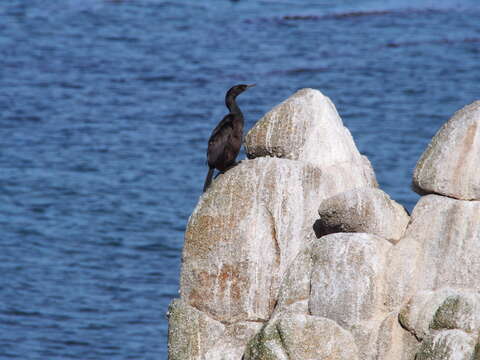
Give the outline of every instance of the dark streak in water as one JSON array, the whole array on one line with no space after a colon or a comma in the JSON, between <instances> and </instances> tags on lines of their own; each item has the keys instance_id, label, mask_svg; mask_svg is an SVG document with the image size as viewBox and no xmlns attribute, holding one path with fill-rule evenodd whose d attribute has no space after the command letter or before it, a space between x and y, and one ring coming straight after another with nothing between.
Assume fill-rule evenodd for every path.
<instances>
[{"instance_id":1,"label":"dark streak in water","mask_svg":"<svg viewBox=\"0 0 480 360\"><path fill-rule=\"evenodd\" d=\"M318 15L316 14L311 14L285 15L280 17L268 18L257 18L255 19L251 18L243 20L248 23L263 22L271 22L272 20L276 22L289 21L309 21L334 20L346 20L360 18L382 17L387 16L403 16L407 17L412 16L423 16L431 14L446 14L448 10L440 9L427 8L423 9L388 10L359 11L345 12Z\"/></svg>"},{"instance_id":2,"label":"dark streak in water","mask_svg":"<svg viewBox=\"0 0 480 360\"><path fill-rule=\"evenodd\" d=\"M392 11L359 11L355 12L351 12L341 13L326 15L319 16L315 15L287 15L283 17L283 20L311 20L334 19L339 19L356 18L361 17L380 16L390 14L392 14Z\"/></svg>"},{"instance_id":3,"label":"dark streak in water","mask_svg":"<svg viewBox=\"0 0 480 360\"><path fill-rule=\"evenodd\" d=\"M393 42L386 44L386 46L392 48L412 46L433 45L452 45L463 44L476 43L480 43L480 38L467 38L463 39L445 39L426 41L420 41L398 42Z\"/></svg>"},{"instance_id":4,"label":"dark streak in water","mask_svg":"<svg viewBox=\"0 0 480 360\"><path fill-rule=\"evenodd\" d=\"M265 75L294 75L314 73L319 73L328 71L328 68L320 67L315 67L313 68L298 68L283 70L278 70L269 72Z\"/></svg>"}]
</instances>

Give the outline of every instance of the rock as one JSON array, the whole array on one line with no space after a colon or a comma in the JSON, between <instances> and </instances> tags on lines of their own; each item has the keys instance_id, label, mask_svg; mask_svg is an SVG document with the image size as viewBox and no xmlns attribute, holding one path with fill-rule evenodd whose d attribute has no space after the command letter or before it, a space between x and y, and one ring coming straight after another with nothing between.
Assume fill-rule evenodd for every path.
<instances>
[{"instance_id":1,"label":"rock","mask_svg":"<svg viewBox=\"0 0 480 360\"><path fill-rule=\"evenodd\" d=\"M409 264L402 267L411 274L401 277L405 279L409 276L408 280L409 284L403 283L402 287L409 287L410 296L421 290L435 290L445 287L478 289L480 284L478 274L480 274L480 202L474 201L462 201L436 195L429 195L421 198L413 211L410 224L403 239L399 242L399 250L406 250ZM401 271L401 266L399 266L397 271Z\"/></svg>"},{"instance_id":2,"label":"rock","mask_svg":"<svg viewBox=\"0 0 480 360\"><path fill-rule=\"evenodd\" d=\"M413 360L420 347L420 344L412 334L404 330L399 324L397 311L388 314L381 324L378 333L376 341L376 353L372 353L370 357L375 359L384 360Z\"/></svg>"},{"instance_id":3,"label":"rock","mask_svg":"<svg viewBox=\"0 0 480 360\"><path fill-rule=\"evenodd\" d=\"M418 275L416 267L418 254L421 252L421 244L415 241L408 241L404 237L388 251L386 263L388 263L385 278L385 304L388 309L397 309L406 301L416 293L416 285L415 281Z\"/></svg>"},{"instance_id":4,"label":"rock","mask_svg":"<svg viewBox=\"0 0 480 360\"><path fill-rule=\"evenodd\" d=\"M326 236L313 243L312 251L313 263L311 275L311 282L309 308L312 315L327 317L335 321L344 328L349 329L363 321L371 319L375 314L383 309L382 303L383 289L382 277L386 265L385 261L387 252L391 246L386 240L369 234L356 234L340 233Z\"/></svg>"},{"instance_id":5,"label":"rock","mask_svg":"<svg viewBox=\"0 0 480 360\"><path fill-rule=\"evenodd\" d=\"M262 327L262 323L250 322L242 322L227 326L211 318L206 314L190 306L181 300L175 299L170 306L168 314L169 318L169 360L191 360L196 359L200 360L207 359L211 360L240 359L245 351L245 345Z\"/></svg>"},{"instance_id":6,"label":"rock","mask_svg":"<svg viewBox=\"0 0 480 360\"><path fill-rule=\"evenodd\" d=\"M459 330L445 330L447 331L442 331L431 336L423 342L420 350L416 355L415 360L470 360L474 359L476 341L476 337L465 333Z\"/></svg>"},{"instance_id":7,"label":"rock","mask_svg":"<svg viewBox=\"0 0 480 360\"><path fill-rule=\"evenodd\" d=\"M445 288L435 291L421 291L414 295L402 308L399 314L399 319L402 325L419 339L423 339L430 335L432 322L438 309L447 298L455 294L454 290L450 288Z\"/></svg>"},{"instance_id":8,"label":"rock","mask_svg":"<svg viewBox=\"0 0 480 360\"><path fill-rule=\"evenodd\" d=\"M459 329L469 333L476 333L480 328L480 295L474 291L448 288L444 288L436 291L423 291L418 293L410 299L408 303L403 306L399 316L402 325L418 338L423 339L435 332L432 330L455 329Z\"/></svg>"},{"instance_id":9,"label":"rock","mask_svg":"<svg viewBox=\"0 0 480 360\"><path fill-rule=\"evenodd\" d=\"M364 165L362 169L363 170L363 174L365 178L370 179L371 184L372 182L372 187L379 187L373 167L367 156L363 155L361 156L363 164ZM354 164L358 164L355 161Z\"/></svg>"},{"instance_id":10,"label":"rock","mask_svg":"<svg viewBox=\"0 0 480 360\"><path fill-rule=\"evenodd\" d=\"M246 151L249 158L269 156L304 161L323 168L341 162L359 162L360 155L354 144L351 134L344 126L334 105L329 98L323 95L320 91L312 89L302 89L274 108L263 117L248 133L245 138Z\"/></svg>"},{"instance_id":11,"label":"rock","mask_svg":"<svg viewBox=\"0 0 480 360\"><path fill-rule=\"evenodd\" d=\"M281 286L278 303L274 315L288 312L292 312L328 318L334 321L343 328L351 332L359 351L359 359L370 359L375 353L382 336L379 332L382 323L391 310L384 306L386 296L385 291L384 276L387 265L386 261L388 252L393 247L387 240L373 235L361 233L338 233L325 236L319 239L311 239L299 253L286 274Z\"/></svg>"},{"instance_id":12,"label":"rock","mask_svg":"<svg viewBox=\"0 0 480 360\"><path fill-rule=\"evenodd\" d=\"M457 291L456 293L446 298L445 300L436 312L433 320L431 326L432 329L460 329L468 333L474 333L480 331L480 296L478 293L471 291Z\"/></svg>"},{"instance_id":13,"label":"rock","mask_svg":"<svg viewBox=\"0 0 480 360\"><path fill-rule=\"evenodd\" d=\"M403 351L402 360L417 350L411 343L412 336L409 332L401 330L395 321L398 308L411 291L412 274L395 293L385 281L392 261L402 271L401 257L393 258L393 244L401 235L387 220L398 226L406 217L384 193L367 189L378 186L373 170L367 158L360 155L330 100L317 91L305 88L266 115L247 136L247 149L250 160L246 160L218 177L202 196L188 223L182 257L180 299L173 302L170 309L169 360L240 360L244 354L246 359L374 359L377 354L398 354ZM313 224L318 217L317 210L322 201L357 188L355 211L361 213L361 205L367 202L372 208L368 226L362 228L382 234L392 234L389 241L383 237L364 233L336 233L316 239ZM410 256L415 265L417 257L410 254L417 241L411 241L401 256ZM378 224L381 220L389 227L386 233ZM383 206L387 214L380 214L375 205Z\"/></svg>"},{"instance_id":14,"label":"rock","mask_svg":"<svg viewBox=\"0 0 480 360\"><path fill-rule=\"evenodd\" d=\"M368 234L344 233L335 233L318 239L311 240L299 254L286 275L282 285L277 307L279 311L292 311L291 305L308 301L308 312L313 315L330 318L335 321L344 328L348 329L362 321L372 318L381 306L383 291L382 276L385 266L386 253L392 245L384 239Z\"/></svg>"},{"instance_id":15,"label":"rock","mask_svg":"<svg viewBox=\"0 0 480 360\"><path fill-rule=\"evenodd\" d=\"M208 351L202 359L215 360L237 360L241 359L245 351L245 346L261 329L263 324L259 322L239 322L234 324L227 326L223 337L219 338L215 346Z\"/></svg>"},{"instance_id":16,"label":"rock","mask_svg":"<svg viewBox=\"0 0 480 360\"><path fill-rule=\"evenodd\" d=\"M419 194L436 193L463 200L480 200L480 177L477 171L477 167L480 162L480 101L476 101L460 110L439 130L418 162L414 172L413 187Z\"/></svg>"},{"instance_id":17,"label":"rock","mask_svg":"<svg viewBox=\"0 0 480 360\"><path fill-rule=\"evenodd\" d=\"M190 219L185 237L181 278L181 296L189 304L220 321L230 323L238 321L267 321L276 301L280 280L287 267L296 255L309 234L313 233L316 208L323 198L350 188L368 184L370 179L355 175L340 165L334 165L322 171L311 165L293 160L261 158L243 162L220 177L202 198Z\"/></svg>"},{"instance_id":18,"label":"rock","mask_svg":"<svg viewBox=\"0 0 480 360\"><path fill-rule=\"evenodd\" d=\"M333 321L325 318L300 314L293 314L285 313L269 322L253 340L249 344L246 351L244 360L272 360L305 359L340 360L353 360L358 359L357 349L353 338L349 332L344 330Z\"/></svg>"},{"instance_id":19,"label":"rock","mask_svg":"<svg viewBox=\"0 0 480 360\"><path fill-rule=\"evenodd\" d=\"M219 322L211 318L182 301L177 299L173 301L169 308L169 360L202 359L208 351L213 348L225 331L225 326Z\"/></svg>"},{"instance_id":20,"label":"rock","mask_svg":"<svg viewBox=\"0 0 480 360\"><path fill-rule=\"evenodd\" d=\"M334 196L322 201L319 210L320 219L315 223L321 235L338 232L363 232L372 234L389 239L392 243L396 243L402 237L409 222L409 217L403 206L390 199L390 197L380 189L368 187L351 190Z\"/></svg>"}]
</instances>

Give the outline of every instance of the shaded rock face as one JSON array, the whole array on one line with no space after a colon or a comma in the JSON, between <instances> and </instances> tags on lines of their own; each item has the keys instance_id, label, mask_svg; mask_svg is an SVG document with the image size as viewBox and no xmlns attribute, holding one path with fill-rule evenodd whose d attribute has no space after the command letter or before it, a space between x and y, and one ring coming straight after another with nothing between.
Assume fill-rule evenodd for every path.
<instances>
[{"instance_id":1,"label":"shaded rock face","mask_svg":"<svg viewBox=\"0 0 480 360\"><path fill-rule=\"evenodd\" d=\"M417 164L414 174L413 183L414 189L421 194L435 193L463 200L480 200L480 179L477 170L480 159L480 101L476 101L457 112L437 133Z\"/></svg>"},{"instance_id":2,"label":"shaded rock face","mask_svg":"<svg viewBox=\"0 0 480 360\"><path fill-rule=\"evenodd\" d=\"M394 201L385 193L382 190L369 187L364 188L360 188L341 193L322 201L319 210L320 219L316 223L317 230L320 235L324 235L337 232L363 232L377 235L386 238L395 244L402 237L409 222L409 216L403 207Z\"/></svg>"}]
</instances>

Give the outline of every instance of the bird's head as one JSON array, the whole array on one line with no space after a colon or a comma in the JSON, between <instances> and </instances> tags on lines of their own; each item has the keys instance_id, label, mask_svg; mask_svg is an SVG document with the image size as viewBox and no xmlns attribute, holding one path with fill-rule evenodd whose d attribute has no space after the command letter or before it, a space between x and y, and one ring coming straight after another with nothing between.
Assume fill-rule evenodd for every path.
<instances>
[{"instance_id":1,"label":"bird's head","mask_svg":"<svg viewBox=\"0 0 480 360\"><path fill-rule=\"evenodd\" d=\"M246 85L248 84L238 84L240 85L236 85L229 89L227 93L227 97L235 97L237 96L249 88L254 86L257 84L252 84Z\"/></svg>"}]
</instances>

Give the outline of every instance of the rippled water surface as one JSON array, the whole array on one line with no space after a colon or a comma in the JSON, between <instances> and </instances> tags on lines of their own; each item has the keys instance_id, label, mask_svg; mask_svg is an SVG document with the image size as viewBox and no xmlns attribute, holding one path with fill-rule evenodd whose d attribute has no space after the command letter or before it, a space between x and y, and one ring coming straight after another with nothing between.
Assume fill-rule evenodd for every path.
<instances>
[{"instance_id":1,"label":"rippled water surface","mask_svg":"<svg viewBox=\"0 0 480 360\"><path fill-rule=\"evenodd\" d=\"M177 295L181 250L186 221L198 199L206 172L205 149L210 131L225 113L223 98L225 90L237 82L256 82L258 86L241 96L240 101L249 129L264 113L298 89L306 86L320 89L333 100L361 150L373 162L381 187L410 210L418 199L409 188L413 166L437 129L458 109L480 97L480 6L477 1L384 1L271 0L255 1L199 1L7 0L0 2L0 359L165 359L167 326L165 315L168 303Z\"/></svg>"}]
</instances>

